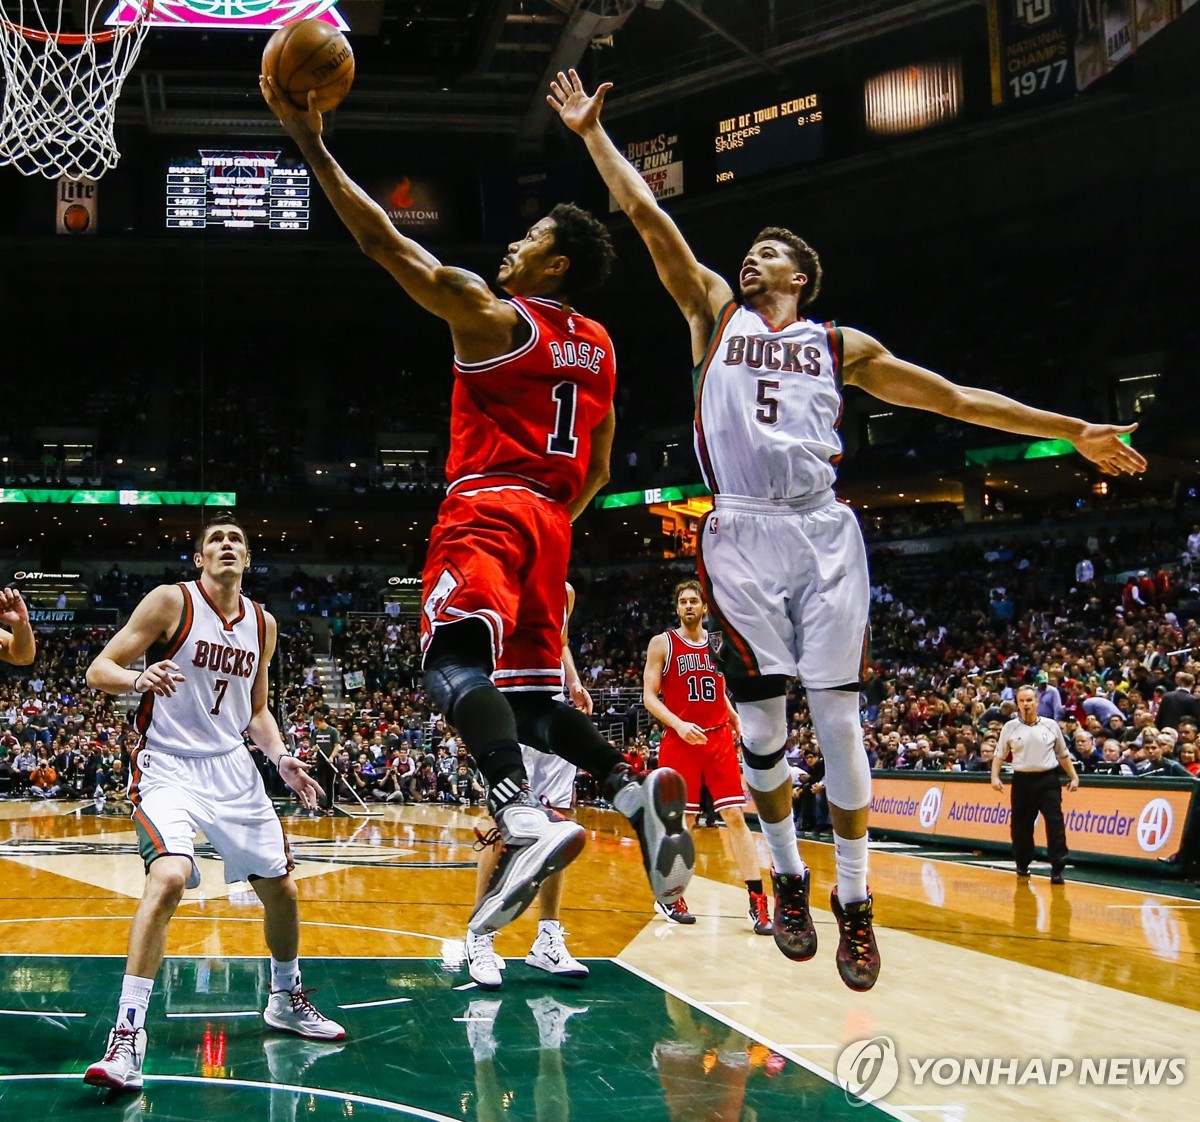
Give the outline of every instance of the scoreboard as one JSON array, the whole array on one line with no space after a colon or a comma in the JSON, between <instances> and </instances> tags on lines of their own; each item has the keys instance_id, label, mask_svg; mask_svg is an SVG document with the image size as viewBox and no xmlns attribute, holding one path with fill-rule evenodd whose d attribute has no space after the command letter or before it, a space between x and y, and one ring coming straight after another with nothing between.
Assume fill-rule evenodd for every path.
<instances>
[{"instance_id":1,"label":"scoreboard","mask_svg":"<svg viewBox=\"0 0 1200 1122\"><path fill-rule=\"evenodd\" d=\"M717 122L714 144L716 183L721 184L819 159L824 153L823 123L824 113L820 93L810 93L753 108L721 119Z\"/></svg>"},{"instance_id":2,"label":"scoreboard","mask_svg":"<svg viewBox=\"0 0 1200 1122\"><path fill-rule=\"evenodd\" d=\"M263 228L286 231L303 231L309 229L311 180L309 170L301 164L280 165L280 150L216 150L200 149L196 155L172 164L167 168L165 220L167 229L248 229Z\"/></svg>"}]
</instances>

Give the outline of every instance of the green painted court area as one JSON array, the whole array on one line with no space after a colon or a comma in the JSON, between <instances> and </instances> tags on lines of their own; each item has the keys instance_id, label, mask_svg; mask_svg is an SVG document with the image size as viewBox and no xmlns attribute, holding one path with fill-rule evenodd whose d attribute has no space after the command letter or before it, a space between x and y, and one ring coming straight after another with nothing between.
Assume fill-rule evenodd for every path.
<instances>
[{"instance_id":1,"label":"green painted court area","mask_svg":"<svg viewBox=\"0 0 1200 1122\"><path fill-rule=\"evenodd\" d=\"M117 1095L83 1086L79 1073L102 1053L123 968L119 958L0 956L0 1029L7 1043L0 1059L0 1118L196 1122L236 1118L274 1122L340 1118L550 1122L795 1122L801 1119L876 1119L884 1116L872 1106L849 1102L841 1088L609 960L591 960L592 977L582 983L556 983L517 960L510 961L503 991L485 993L435 959L309 959L303 978L321 1009L347 1026L346 1041L321 1045L267 1031L258 1015L267 997L267 961L247 958L170 958L165 962L150 1010L146 1086L141 1094Z\"/></svg>"}]
</instances>

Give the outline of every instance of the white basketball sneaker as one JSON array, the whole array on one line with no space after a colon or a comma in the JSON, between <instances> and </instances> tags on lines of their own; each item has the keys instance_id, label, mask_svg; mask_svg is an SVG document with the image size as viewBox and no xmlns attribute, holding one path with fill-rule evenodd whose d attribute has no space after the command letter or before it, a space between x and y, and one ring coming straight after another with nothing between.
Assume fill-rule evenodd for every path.
<instances>
[{"instance_id":1,"label":"white basketball sneaker","mask_svg":"<svg viewBox=\"0 0 1200 1122\"><path fill-rule=\"evenodd\" d=\"M641 847L643 862L655 900L667 908L682 896L691 878L695 861L695 849L685 823L686 785L681 775L669 767L661 767L644 776L634 776L625 765L620 765L610 782L619 785L612 798L613 806L629 820L635 831Z\"/></svg>"},{"instance_id":2,"label":"white basketball sneaker","mask_svg":"<svg viewBox=\"0 0 1200 1122\"><path fill-rule=\"evenodd\" d=\"M293 989L272 991L262 1018L269 1027L311 1040L331 1041L344 1039L346 1035L344 1027L321 1014L316 1008L298 982Z\"/></svg>"},{"instance_id":3,"label":"white basketball sneaker","mask_svg":"<svg viewBox=\"0 0 1200 1122\"><path fill-rule=\"evenodd\" d=\"M470 977L479 986L484 989L500 989L503 979L494 948L495 933L478 934L468 931L465 941L466 960Z\"/></svg>"},{"instance_id":4,"label":"white basketball sneaker","mask_svg":"<svg viewBox=\"0 0 1200 1122\"><path fill-rule=\"evenodd\" d=\"M142 1088L144 1082L142 1070L147 1042L147 1034L144 1028L136 1029L114 1027L109 1034L105 1054L102 1060L90 1066L84 1074L84 1082L89 1085L120 1090L136 1090Z\"/></svg>"},{"instance_id":5,"label":"white basketball sneaker","mask_svg":"<svg viewBox=\"0 0 1200 1122\"><path fill-rule=\"evenodd\" d=\"M558 977L577 979L587 978L590 969L571 955L565 944L565 931L560 922L553 920L541 920L539 924L538 934L532 947L525 960L526 964Z\"/></svg>"},{"instance_id":6,"label":"white basketball sneaker","mask_svg":"<svg viewBox=\"0 0 1200 1122\"><path fill-rule=\"evenodd\" d=\"M510 801L495 810L494 817L502 835L504 847L486 892L471 915L468 926L470 931L480 934L499 930L523 913L536 897L541 883L548 877L566 867L583 850L587 832L576 823L557 817L532 799L527 788L522 787Z\"/></svg>"}]
</instances>

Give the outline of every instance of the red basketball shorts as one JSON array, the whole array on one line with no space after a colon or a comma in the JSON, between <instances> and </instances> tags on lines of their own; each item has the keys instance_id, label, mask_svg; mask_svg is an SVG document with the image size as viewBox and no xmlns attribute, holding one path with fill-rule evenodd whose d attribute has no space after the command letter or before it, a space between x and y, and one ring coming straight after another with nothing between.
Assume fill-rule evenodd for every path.
<instances>
[{"instance_id":1,"label":"red basketball shorts","mask_svg":"<svg viewBox=\"0 0 1200 1122\"><path fill-rule=\"evenodd\" d=\"M556 693L562 689L561 639L566 607L565 585L571 544L571 525L566 507L520 487L451 494L443 501L431 538L423 574L422 655L426 654L437 629L467 619L478 619L487 626L491 639L496 686L503 690L545 690Z\"/></svg>"},{"instance_id":2,"label":"red basketball shorts","mask_svg":"<svg viewBox=\"0 0 1200 1122\"><path fill-rule=\"evenodd\" d=\"M740 767L731 727L727 724L718 729L707 733L708 741L702 745L688 743L671 730L664 731L659 753L659 765L673 768L684 777L687 789L687 810L694 813L699 812L701 786L707 786L716 808L745 804Z\"/></svg>"}]
</instances>

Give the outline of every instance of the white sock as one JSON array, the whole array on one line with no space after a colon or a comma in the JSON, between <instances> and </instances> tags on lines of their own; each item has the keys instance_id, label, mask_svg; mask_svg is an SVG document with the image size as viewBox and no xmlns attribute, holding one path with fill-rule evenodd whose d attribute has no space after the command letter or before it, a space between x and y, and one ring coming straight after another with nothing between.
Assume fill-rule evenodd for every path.
<instances>
[{"instance_id":1,"label":"white sock","mask_svg":"<svg viewBox=\"0 0 1200 1122\"><path fill-rule=\"evenodd\" d=\"M780 874L803 874L806 867L800 854L795 835L795 827L791 815L776 823L768 822L760 816L760 827L767 842L773 869Z\"/></svg>"},{"instance_id":2,"label":"white sock","mask_svg":"<svg viewBox=\"0 0 1200 1122\"><path fill-rule=\"evenodd\" d=\"M149 1001L154 987L154 979L125 974L123 978L116 1023L118 1028L135 1029L144 1028Z\"/></svg>"},{"instance_id":3,"label":"white sock","mask_svg":"<svg viewBox=\"0 0 1200 1122\"><path fill-rule=\"evenodd\" d=\"M850 839L843 838L834 832L837 879L837 889L839 900L843 905L866 899L867 895L868 838L866 834L858 838Z\"/></svg>"},{"instance_id":4,"label":"white sock","mask_svg":"<svg viewBox=\"0 0 1200 1122\"><path fill-rule=\"evenodd\" d=\"M271 957L271 991L292 991L300 982L301 978L298 958L285 962L281 962Z\"/></svg>"}]
</instances>

